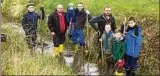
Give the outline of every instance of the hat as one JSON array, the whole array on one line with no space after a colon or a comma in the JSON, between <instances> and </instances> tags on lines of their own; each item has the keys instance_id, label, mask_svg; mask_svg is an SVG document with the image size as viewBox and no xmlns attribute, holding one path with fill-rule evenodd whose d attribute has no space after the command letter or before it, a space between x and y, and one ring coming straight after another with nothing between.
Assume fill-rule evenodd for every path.
<instances>
[{"instance_id":1,"label":"hat","mask_svg":"<svg viewBox=\"0 0 160 76\"><path fill-rule=\"evenodd\" d=\"M28 7L31 6L35 6L34 3L30 3L26 6Z\"/></svg>"},{"instance_id":2,"label":"hat","mask_svg":"<svg viewBox=\"0 0 160 76\"><path fill-rule=\"evenodd\" d=\"M73 6L74 4L73 3L69 3L68 6Z\"/></svg>"}]
</instances>

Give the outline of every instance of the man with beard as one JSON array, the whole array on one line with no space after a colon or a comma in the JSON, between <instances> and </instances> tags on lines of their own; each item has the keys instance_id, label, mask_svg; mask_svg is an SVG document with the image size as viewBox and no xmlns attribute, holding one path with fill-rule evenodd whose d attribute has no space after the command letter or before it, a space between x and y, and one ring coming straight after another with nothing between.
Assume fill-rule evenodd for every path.
<instances>
[{"instance_id":1,"label":"man with beard","mask_svg":"<svg viewBox=\"0 0 160 76\"><path fill-rule=\"evenodd\" d=\"M87 48L85 41L84 31L83 33L85 26L85 24L87 20L87 16L89 21L91 19L91 15L88 15L91 13L89 11L84 9L84 5L82 3L78 3L78 5L76 9L75 10L75 22L73 26L72 37L71 38L74 45L75 43L75 51L79 50L78 49L78 44L83 48L81 49L86 51L84 52L88 52L86 48Z\"/></svg>"},{"instance_id":2,"label":"man with beard","mask_svg":"<svg viewBox=\"0 0 160 76\"><path fill-rule=\"evenodd\" d=\"M105 6L104 11L104 13L94 18L89 21L90 25L92 26L94 30L98 32L99 36L98 35L98 39L100 39L105 30L105 26L108 24L112 25L111 26L111 32L107 33L106 36L106 45L105 49L107 53L108 51L108 39L113 31L114 34L116 28L115 19L112 15L111 12L111 8L109 6ZM96 22L98 25L98 27L96 27Z\"/></svg>"}]
</instances>

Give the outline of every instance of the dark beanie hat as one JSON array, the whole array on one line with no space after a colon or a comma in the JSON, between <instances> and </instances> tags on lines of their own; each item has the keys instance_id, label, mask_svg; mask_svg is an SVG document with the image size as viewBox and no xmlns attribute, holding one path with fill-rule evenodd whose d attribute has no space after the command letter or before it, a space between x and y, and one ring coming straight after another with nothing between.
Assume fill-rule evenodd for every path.
<instances>
[{"instance_id":1,"label":"dark beanie hat","mask_svg":"<svg viewBox=\"0 0 160 76\"><path fill-rule=\"evenodd\" d=\"M35 6L34 3L30 3L26 6L28 7L31 6Z\"/></svg>"}]
</instances>

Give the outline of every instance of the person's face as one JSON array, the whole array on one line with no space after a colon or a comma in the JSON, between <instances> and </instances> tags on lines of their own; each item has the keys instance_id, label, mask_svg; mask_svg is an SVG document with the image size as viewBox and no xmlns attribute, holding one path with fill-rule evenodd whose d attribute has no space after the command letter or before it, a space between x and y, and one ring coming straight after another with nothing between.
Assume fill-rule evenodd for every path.
<instances>
[{"instance_id":1,"label":"person's face","mask_svg":"<svg viewBox=\"0 0 160 76\"><path fill-rule=\"evenodd\" d=\"M122 33L119 32L115 33L115 37L118 38L122 37L121 36L121 34Z\"/></svg>"},{"instance_id":2,"label":"person's face","mask_svg":"<svg viewBox=\"0 0 160 76\"><path fill-rule=\"evenodd\" d=\"M105 30L107 33L111 31L111 29L110 25L106 25L105 28Z\"/></svg>"},{"instance_id":3,"label":"person's face","mask_svg":"<svg viewBox=\"0 0 160 76\"><path fill-rule=\"evenodd\" d=\"M133 27L137 24L133 21L129 21L128 23L130 27Z\"/></svg>"},{"instance_id":4,"label":"person's face","mask_svg":"<svg viewBox=\"0 0 160 76\"><path fill-rule=\"evenodd\" d=\"M77 9L78 7L79 12L80 11L84 8L82 4L78 4Z\"/></svg>"},{"instance_id":5,"label":"person's face","mask_svg":"<svg viewBox=\"0 0 160 76\"><path fill-rule=\"evenodd\" d=\"M34 12L34 6L29 6L28 9L29 12Z\"/></svg>"},{"instance_id":6,"label":"person's face","mask_svg":"<svg viewBox=\"0 0 160 76\"><path fill-rule=\"evenodd\" d=\"M61 13L61 12L65 11L64 10L62 5L58 5L57 8L57 12Z\"/></svg>"},{"instance_id":7,"label":"person's face","mask_svg":"<svg viewBox=\"0 0 160 76\"><path fill-rule=\"evenodd\" d=\"M74 8L73 7L69 7L69 10L73 10Z\"/></svg>"},{"instance_id":8,"label":"person's face","mask_svg":"<svg viewBox=\"0 0 160 76\"><path fill-rule=\"evenodd\" d=\"M105 12L104 10L106 16L109 16L111 13L111 8L105 8Z\"/></svg>"}]
</instances>

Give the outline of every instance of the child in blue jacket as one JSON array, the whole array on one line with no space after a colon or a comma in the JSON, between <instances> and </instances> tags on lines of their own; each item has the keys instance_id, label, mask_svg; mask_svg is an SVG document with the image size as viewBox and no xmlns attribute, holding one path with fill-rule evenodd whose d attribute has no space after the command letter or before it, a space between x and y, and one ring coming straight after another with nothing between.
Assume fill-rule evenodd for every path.
<instances>
[{"instance_id":1,"label":"child in blue jacket","mask_svg":"<svg viewBox=\"0 0 160 76\"><path fill-rule=\"evenodd\" d=\"M137 60L138 60L141 47L142 43L142 28L136 24L135 18L134 17L130 17L129 20L128 24L129 26L127 28L125 35L126 47L126 51L125 62L126 62L125 66L126 72L126 76L135 76L135 72L137 68Z\"/></svg>"},{"instance_id":2,"label":"child in blue jacket","mask_svg":"<svg viewBox=\"0 0 160 76\"><path fill-rule=\"evenodd\" d=\"M70 38L71 38L73 30L73 26L75 22L75 11L73 3L69 3L68 5L67 12L66 16L67 22L69 25L69 30L68 28L67 33L69 37Z\"/></svg>"}]
</instances>

